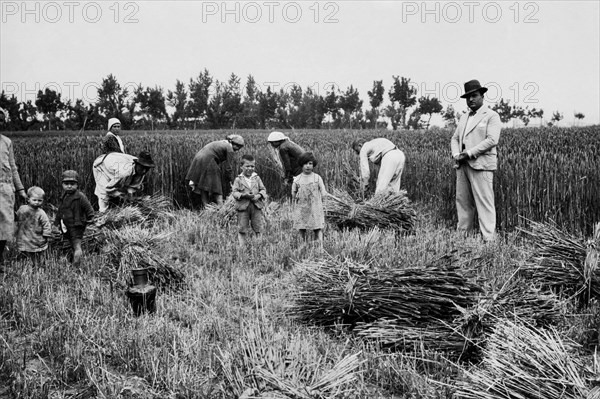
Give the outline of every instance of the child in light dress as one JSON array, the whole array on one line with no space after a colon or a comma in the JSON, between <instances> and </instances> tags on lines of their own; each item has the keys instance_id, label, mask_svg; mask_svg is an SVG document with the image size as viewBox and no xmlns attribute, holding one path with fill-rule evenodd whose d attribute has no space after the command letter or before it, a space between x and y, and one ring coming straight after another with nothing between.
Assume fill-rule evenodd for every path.
<instances>
[{"instance_id":1,"label":"child in light dress","mask_svg":"<svg viewBox=\"0 0 600 399\"><path fill-rule=\"evenodd\" d=\"M323 200L327 193L323 180L319 175L313 172L314 168L318 163L312 152L305 152L299 157L298 162L302 167L302 172L293 179L292 188L292 198L294 202L294 227L298 229L303 240L307 240L307 231L313 231L315 240L322 244L323 236L323 230L325 223Z\"/></svg>"}]
</instances>

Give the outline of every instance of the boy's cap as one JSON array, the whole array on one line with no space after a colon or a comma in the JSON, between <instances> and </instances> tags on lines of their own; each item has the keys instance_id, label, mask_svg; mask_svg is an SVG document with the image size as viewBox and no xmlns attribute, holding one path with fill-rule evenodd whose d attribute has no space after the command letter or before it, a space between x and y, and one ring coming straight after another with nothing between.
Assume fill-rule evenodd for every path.
<instances>
[{"instance_id":1,"label":"boy's cap","mask_svg":"<svg viewBox=\"0 0 600 399\"><path fill-rule=\"evenodd\" d=\"M62 177L62 182L78 182L78 174L76 171L72 170L67 170L63 172Z\"/></svg>"}]
</instances>

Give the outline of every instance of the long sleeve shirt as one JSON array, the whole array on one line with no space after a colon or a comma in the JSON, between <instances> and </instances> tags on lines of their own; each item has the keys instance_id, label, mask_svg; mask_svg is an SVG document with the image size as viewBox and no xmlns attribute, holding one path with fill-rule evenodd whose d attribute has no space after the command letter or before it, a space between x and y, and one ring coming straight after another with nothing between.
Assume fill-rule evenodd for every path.
<instances>
[{"instance_id":1,"label":"long sleeve shirt","mask_svg":"<svg viewBox=\"0 0 600 399\"><path fill-rule=\"evenodd\" d=\"M262 209L264 205L264 200L267 198L266 189L260 177L254 172L250 178L246 178L243 174L238 175L233 183L232 194L236 201L235 206L236 210L245 210L252 201L258 209ZM256 201L240 197L245 194L250 194L254 195L259 194L261 198Z\"/></svg>"},{"instance_id":2,"label":"long sleeve shirt","mask_svg":"<svg viewBox=\"0 0 600 399\"><path fill-rule=\"evenodd\" d=\"M18 250L24 252L40 252L48 249L48 239L51 235L51 225L47 214L40 208L34 208L29 205L23 205L18 209L16 216L17 225L16 232L16 239Z\"/></svg>"},{"instance_id":3,"label":"long sleeve shirt","mask_svg":"<svg viewBox=\"0 0 600 399\"><path fill-rule=\"evenodd\" d=\"M80 191L78 190L71 194L65 193L62 198L55 221L55 225L60 226L61 220L67 228L74 227L84 227L94 218L94 211L87 197Z\"/></svg>"}]
</instances>

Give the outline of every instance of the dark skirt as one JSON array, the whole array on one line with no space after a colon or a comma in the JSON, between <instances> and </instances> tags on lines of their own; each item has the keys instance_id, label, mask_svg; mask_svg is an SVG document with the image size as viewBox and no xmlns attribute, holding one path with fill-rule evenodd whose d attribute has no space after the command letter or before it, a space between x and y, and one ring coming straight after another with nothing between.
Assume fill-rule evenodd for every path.
<instances>
[{"instance_id":1,"label":"dark skirt","mask_svg":"<svg viewBox=\"0 0 600 399\"><path fill-rule=\"evenodd\" d=\"M188 178L196 183L196 190L203 190L216 195L223 195L223 191L221 179L221 170L215 159L209 156L200 156L194 159L189 171L187 175L194 178Z\"/></svg>"}]
</instances>

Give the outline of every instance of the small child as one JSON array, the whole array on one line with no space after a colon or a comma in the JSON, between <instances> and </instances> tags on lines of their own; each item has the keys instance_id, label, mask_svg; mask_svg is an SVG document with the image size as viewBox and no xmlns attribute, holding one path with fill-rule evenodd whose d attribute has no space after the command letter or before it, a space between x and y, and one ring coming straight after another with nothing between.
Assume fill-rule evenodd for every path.
<instances>
[{"instance_id":1,"label":"small child","mask_svg":"<svg viewBox=\"0 0 600 399\"><path fill-rule=\"evenodd\" d=\"M81 243L86 226L92 219L94 215L94 211L90 203L85 194L78 190L78 173L73 170L68 170L63 172L62 179L63 194L56 218L54 224L60 228L62 220L66 228L65 236L69 239L73 250L73 266L79 266L81 261L82 251Z\"/></svg>"},{"instance_id":2,"label":"small child","mask_svg":"<svg viewBox=\"0 0 600 399\"><path fill-rule=\"evenodd\" d=\"M33 260L36 264L39 257L48 247L48 238L51 237L52 229L49 219L45 211L41 209L44 200L45 192L40 187L34 186L27 190L27 205L22 205L18 210L16 214L17 226L15 235L18 250L24 255Z\"/></svg>"},{"instance_id":3,"label":"small child","mask_svg":"<svg viewBox=\"0 0 600 399\"><path fill-rule=\"evenodd\" d=\"M325 224L323 201L323 197L327 195L325 186L321 177L313 172L313 168L317 165L317 161L312 152L305 152L299 156L298 162L302 167L302 173L295 177L292 184L292 199L295 203L294 210L294 227L299 229L302 238L305 242L307 240L306 231L310 230L314 231L314 239L319 241L322 246L323 235L322 230Z\"/></svg>"},{"instance_id":4,"label":"small child","mask_svg":"<svg viewBox=\"0 0 600 399\"><path fill-rule=\"evenodd\" d=\"M238 235L238 239L240 246L244 246L246 242L246 233L252 228L256 235L261 234L263 222L262 208L267 197L266 190L261 179L255 172L255 160L253 156L249 155L242 156L241 174L237 176L233 184L232 191L232 195L236 201L235 208L237 210L239 230Z\"/></svg>"}]
</instances>

